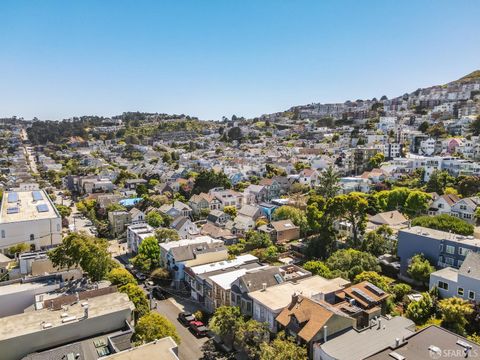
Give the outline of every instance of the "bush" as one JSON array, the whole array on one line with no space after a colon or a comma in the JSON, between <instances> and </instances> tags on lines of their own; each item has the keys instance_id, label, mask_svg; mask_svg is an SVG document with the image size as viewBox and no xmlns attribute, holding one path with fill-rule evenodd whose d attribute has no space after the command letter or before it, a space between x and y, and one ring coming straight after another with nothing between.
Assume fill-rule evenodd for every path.
<instances>
[{"instance_id":1,"label":"bush","mask_svg":"<svg viewBox=\"0 0 480 360\"><path fill-rule=\"evenodd\" d=\"M464 235L472 235L474 232L474 226L460 219L450 215L446 214L440 214L442 215L430 216L423 216L413 219L412 224L414 226L421 226L433 229L444 231L451 231L457 234Z\"/></svg>"}]
</instances>

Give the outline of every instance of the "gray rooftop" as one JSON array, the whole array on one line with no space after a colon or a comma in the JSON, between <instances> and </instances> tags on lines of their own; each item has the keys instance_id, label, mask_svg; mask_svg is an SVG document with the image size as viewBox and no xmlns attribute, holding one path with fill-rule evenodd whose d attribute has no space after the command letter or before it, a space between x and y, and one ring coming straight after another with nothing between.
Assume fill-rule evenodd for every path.
<instances>
[{"instance_id":1,"label":"gray rooftop","mask_svg":"<svg viewBox=\"0 0 480 360\"><path fill-rule=\"evenodd\" d=\"M480 280L480 255L479 253L470 251L467 255L458 272L459 274L467 277L474 278Z\"/></svg>"},{"instance_id":2,"label":"gray rooftop","mask_svg":"<svg viewBox=\"0 0 480 360\"><path fill-rule=\"evenodd\" d=\"M324 352L333 358L339 360L361 360L376 353L390 346L394 346L396 338L402 339L415 333L415 324L410 320L406 318L398 316L390 319L384 317L380 318L380 327L377 322L371 327L360 331L355 329L351 329L345 333L334 338L321 345L319 345Z\"/></svg>"}]
</instances>

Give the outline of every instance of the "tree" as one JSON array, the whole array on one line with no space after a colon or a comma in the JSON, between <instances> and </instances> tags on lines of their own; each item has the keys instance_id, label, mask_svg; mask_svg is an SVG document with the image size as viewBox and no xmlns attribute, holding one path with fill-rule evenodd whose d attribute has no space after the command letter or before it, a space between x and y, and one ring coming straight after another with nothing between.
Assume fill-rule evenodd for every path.
<instances>
[{"instance_id":1,"label":"tree","mask_svg":"<svg viewBox=\"0 0 480 360\"><path fill-rule=\"evenodd\" d=\"M443 195L446 187L452 187L455 183L455 178L451 176L448 172L444 171L434 170L430 176L426 184L426 191L430 193L431 192L435 192L440 195Z\"/></svg>"},{"instance_id":2,"label":"tree","mask_svg":"<svg viewBox=\"0 0 480 360\"><path fill-rule=\"evenodd\" d=\"M352 231L352 242L354 247L358 247L360 241L360 237L365 230L367 221L367 210L369 205L367 199L363 194L353 192L345 195L339 195L333 198L331 205L330 205L338 218L349 223Z\"/></svg>"},{"instance_id":3,"label":"tree","mask_svg":"<svg viewBox=\"0 0 480 360\"><path fill-rule=\"evenodd\" d=\"M304 269L311 272L314 275L318 275L325 278L329 279L333 277L333 275L330 269L326 266L324 262L320 261L311 260L306 262L303 266Z\"/></svg>"},{"instance_id":4,"label":"tree","mask_svg":"<svg viewBox=\"0 0 480 360\"><path fill-rule=\"evenodd\" d=\"M412 224L414 226L421 226L433 229L450 232L450 231L456 234L465 235L472 235L474 232L474 226L459 218L452 216L448 214L439 214L441 215L429 216L423 216L413 219Z\"/></svg>"},{"instance_id":5,"label":"tree","mask_svg":"<svg viewBox=\"0 0 480 360\"><path fill-rule=\"evenodd\" d=\"M473 313L473 308L471 304L467 301L463 299L456 297L452 297L439 301L438 306L439 311L442 317L442 326L460 335L465 336L465 328L468 322L467 317Z\"/></svg>"},{"instance_id":6,"label":"tree","mask_svg":"<svg viewBox=\"0 0 480 360\"><path fill-rule=\"evenodd\" d=\"M342 249L335 252L327 259L326 264L330 270L343 277L353 280L355 276L365 271L374 271L379 272L381 270L376 258L372 255L368 253L353 249Z\"/></svg>"},{"instance_id":7,"label":"tree","mask_svg":"<svg viewBox=\"0 0 480 360\"><path fill-rule=\"evenodd\" d=\"M228 136L229 140L236 140L240 141L242 138L242 132L240 128L241 127L231 127L228 132Z\"/></svg>"},{"instance_id":8,"label":"tree","mask_svg":"<svg viewBox=\"0 0 480 360\"><path fill-rule=\"evenodd\" d=\"M164 338L169 336L172 337L177 344L180 344L181 340L174 325L165 317L156 312L152 312L141 317L138 321L135 327L135 336L137 340L141 343L147 343Z\"/></svg>"},{"instance_id":9,"label":"tree","mask_svg":"<svg viewBox=\"0 0 480 360\"><path fill-rule=\"evenodd\" d=\"M390 288L390 285L393 281L393 279L383 276L378 273L374 271L365 271L355 276L354 281L354 283L359 283L365 281L367 281L376 286L380 288L386 292L389 292Z\"/></svg>"},{"instance_id":10,"label":"tree","mask_svg":"<svg viewBox=\"0 0 480 360\"><path fill-rule=\"evenodd\" d=\"M107 280L109 280L112 284L117 286L120 287L124 286L130 283L135 284L137 284L137 282L131 273L125 269L120 267L118 268L112 269L107 275Z\"/></svg>"},{"instance_id":11,"label":"tree","mask_svg":"<svg viewBox=\"0 0 480 360\"><path fill-rule=\"evenodd\" d=\"M316 190L317 194L327 199L333 198L338 193L341 188L339 184L339 177L338 173L334 170L333 166L329 166L325 171L321 172L318 181L318 185Z\"/></svg>"},{"instance_id":12,"label":"tree","mask_svg":"<svg viewBox=\"0 0 480 360\"><path fill-rule=\"evenodd\" d=\"M424 324L432 315L434 311L434 307L433 300L431 296L428 292L424 292L420 300L410 302L405 313L405 316L415 322L415 324L420 325Z\"/></svg>"},{"instance_id":13,"label":"tree","mask_svg":"<svg viewBox=\"0 0 480 360\"><path fill-rule=\"evenodd\" d=\"M368 168L370 169L377 168L385 161L385 157L383 153L379 152L380 153L377 153L373 156L370 159L368 163Z\"/></svg>"},{"instance_id":14,"label":"tree","mask_svg":"<svg viewBox=\"0 0 480 360\"><path fill-rule=\"evenodd\" d=\"M176 241L181 240L177 231L173 229L164 228L160 228L155 231L155 234L157 241L161 243L167 241Z\"/></svg>"},{"instance_id":15,"label":"tree","mask_svg":"<svg viewBox=\"0 0 480 360\"><path fill-rule=\"evenodd\" d=\"M201 171L195 180L195 184L192 193L194 194L198 194L202 192L207 192L213 188L220 187L227 188L227 189L231 188L231 183L227 176L222 172L217 173L211 169L207 171Z\"/></svg>"},{"instance_id":16,"label":"tree","mask_svg":"<svg viewBox=\"0 0 480 360\"><path fill-rule=\"evenodd\" d=\"M404 300L405 296L411 293L412 289L410 285L403 283L398 283L391 287L391 292L394 296L394 300L398 302Z\"/></svg>"},{"instance_id":17,"label":"tree","mask_svg":"<svg viewBox=\"0 0 480 360\"><path fill-rule=\"evenodd\" d=\"M459 194L463 197L469 197L477 195L480 191L480 177L478 176L462 176L457 179L457 184L456 188Z\"/></svg>"},{"instance_id":18,"label":"tree","mask_svg":"<svg viewBox=\"0 0 480 360\"><path fill-rule=\"evenodd\" d=\"M215 311L209 322L209 326L211 330L226 341L227 343L232 344L234 343L237 330L243 322L243 318L241 316L240 310L238 307L228 306L219 306Z\"/></svg>"},{"instance_id":19,"label":"tree","mask_svg":"<svg viewBox=\"0 0 480 360\"><path fill-rule=\"evenodd\" d=\"M155 228L157 228L163 225L164 225L164 220L161 214L156 211L152 210L154 211L150 211L146 216L146 222L151 226Z\"/></svg>"},{"instance_id":20,"label":"tree","mask_svg":"<svg viewBox=\"0 0 480 360\"><path fill-rule=\"evenodd\" d=\"M72 211L70 207L63 205L55 205L59 213L62 218L68 218L71 214Z\"/></svg>"},{"instance_id":21,"label":"tree","mask_svg":"<svg viewBox=\"0 0 480 360\"><path fill-rule=\"evenodd\" d=\"M424 284L428 281L431 273L435 270L428 260L424 258L423 254L418 254L413 256L409 265L407 271L411 278Z\"/></svg>"},{"instance_id":22,"label":"tree","mask_svg":"<svg viewBox=\"0 0 480 360\"><path fill-rule=\"evenodd\" d=\"M480 135L480 115L478 115L476 119L470 124L470 130L474 136L476 136Z\"/></svg>"},{"instance_id":23,"label":"tree","mask_svg":"<svg viewBox=\"0 0 480 360\"><path fill-rule=\"evenodd\" d=\"M145 271L150 271L157 267L160 259L160 249L157 238L153 236L151 236L144 239L141 243L138 249L138 255L132 259L132 263L137 267Z\"/></svg>"},{"instance_id":24,"label":"tree","mask_svg":"<svg viewBox=\"0 0 480 360\"><path fill-rule=\"evenodd\" d=\"M271 343L265 342L260 345L260 352L259 359L262 360L303 360L308 358L306 348L302 346L298 345L293 341L287 338L284 332L280 332L277 336Z\"/></svg>"},{"instance_id":25,"label":"tree","mask_svg":"<svg viewBox=\"0 0 480 360\"><path fill-rule=\"evenodd\" d=\"M120 287L118 291L127 294L130 300L134 304L136 313L139 318L149 313L150 309L149 302L146 296L144 291L137 285L133 283L128 283L125 285Z\"/></svg>"},{"instance_id":26,"label":"tree","mask_svg":"<svg viewBox=\"0 0 480 360\"><path fill-rule=\"evenodd\" d=\"M26 252L30 250L30 246L26 243L21 243L8 248L8 251L9 255L14 256L15 256L18 254L20 254Z\"/></svg>"},{"instance_id":27,"label":"tree","mask_svg":"<svg viewBox=\"0 0 480 360\"><path fill-rule=\"evenodd\" d=\"M429 202L431 199L430 195L422 191L415 190L410 192L404 204L404 213L411 217L413 217L426 212L429 207Z\"/></svg>"},{"instance_id":28,"label":"tree","mask_svg":"<svg viewBox=\"0 0 480 360\"><path fill-rule=\"evenodd\" d=\"M80 266L89 277L94 281L102 280L111 269L116 265L113 261L108 251L108 241L96 238L88 235L84 232L79 233L71 233L65 237L60 245L47 254L55 267L65 268L69 268Z\"/></svg>"},{"instance_id":29,"label":"tree","mask_svg":"<svg viewBox=\"0 0 480 360\"><path fill-rule=\"evenodd\" d=\"M423 133L426 133L429 128L430 125L429 124L427 121L422 122L419 126L417 130Z\"/></svg>"},{"instance_id":30,"label":"tree","mask_svg":"<svg viewBox=\"0 0 480 360\"><path fill-rule=\"evenodd\" d=\"M223 210L224 213L231 216L233 218L235 218L237 215L237 208L234 206L225 206Z\"/></svg>"},{"instance_id":31,"label":"tree","mask_svg":"<svg viewBox=\"0 0 480 360\"><path fill-rule=\"evenodd\" d=\"M269 330L268 323L255 321L257 320L250 319L246 322L241 323L238 327L236 339L237 343L243 348L247 355L249 359L257 359L260 353L260 348L261 344L269 340Z\"/></svg>"},{"instance_id":32,"label":"tree","mask_svg":"<svg viewBox=\"0 0 480 360\"><path fill-rule=\"evenodd\" d=\"M361 244L361 250L372 254L378 256L385 254L392 250L390 237L393 235L393 230L386 225L381 225L376 229L367 233L364 239Z\"/></svg>"},{"instance_id":33,"label":"tree","mask_svg":"<svg viewBox=\"0 0 480 360\"><path fill-rule=\"evenodd\" d=\"M273 214L274 220L284 220L288 219L292 221L295 225L300 227L301 234L307 233L308 229L308 223L307 218L305 212L300 209L296 208L292 206L284 205L275 210Z\"/></svg>"}]
</instances>

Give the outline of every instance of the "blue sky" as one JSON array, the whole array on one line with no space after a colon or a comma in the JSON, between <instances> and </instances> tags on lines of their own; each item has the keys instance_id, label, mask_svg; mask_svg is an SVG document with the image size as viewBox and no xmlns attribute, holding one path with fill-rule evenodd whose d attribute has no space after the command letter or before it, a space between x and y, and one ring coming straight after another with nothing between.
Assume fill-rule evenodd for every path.
<instances>
[{"instance_id":1,"label":"blue sky","mask_svg":"<svg viewBox=\"0 0 480 360\"><path fill-rule=\"evenodd\" d=\"M140 111L190 114L205 119L220 119L222 115L253 116L284 110L294 105L316 102L341 102L351 99L399 95L417 88L450 81L480 68L480 2L456 0L365 1L275 0L151 0L56 1L52 0L0 0L0 117L15 115L27 118L56 119L88 114L113 115L126 111Z\"/></svg>"}]
</instances>

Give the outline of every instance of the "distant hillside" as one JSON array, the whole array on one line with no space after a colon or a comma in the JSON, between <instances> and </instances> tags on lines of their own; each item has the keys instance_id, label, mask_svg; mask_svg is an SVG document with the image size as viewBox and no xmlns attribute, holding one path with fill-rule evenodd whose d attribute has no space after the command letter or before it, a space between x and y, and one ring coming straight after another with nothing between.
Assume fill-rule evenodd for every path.
<instances>
[{"instance_id":1,"label":"distant hillside","mask_svg":"<svg viewBox=\"0 0 480 360\"><path fill-rule=\"evenodd\" d=\"M480 70L477 70L453 82L465 83L477 80L480 80Z\"/></svg>"}]
</instances>

